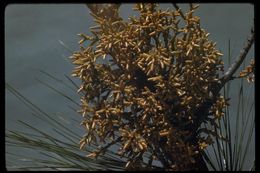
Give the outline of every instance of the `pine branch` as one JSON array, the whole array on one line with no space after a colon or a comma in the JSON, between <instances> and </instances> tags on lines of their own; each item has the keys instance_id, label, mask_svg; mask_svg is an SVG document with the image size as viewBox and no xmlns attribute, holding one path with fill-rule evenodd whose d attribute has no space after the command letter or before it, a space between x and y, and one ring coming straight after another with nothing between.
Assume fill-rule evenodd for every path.
<instances>
[{"instance_id":1,"label":"pine branch","mask_svg":"<svg viewBox=\"0 0 260 173\"><path fill-rule=\"evenodd\" d=\"M232 79L233 74L235 73L242 63L246 57L246 56L248 53L251 47L254 42L255 36L254 27L251 28L251 33L248 38L246 43L245 44L244 48L242 49L239 55L235 61L230 67L228 70L221 79L222 83L222 88L225 84L225 83Z\"/></svg>"},{"instance_id":2,"label":"pine branch","mask_svg":"<svg viewBox=\"0 0 260 173\"><path fill-rule=\"evenodd\" d=\"M175 3L173 3L173 5L175 8L179 13L184 20L186 19L185 16L178 5Z\"/></svg>"}]
</instances>

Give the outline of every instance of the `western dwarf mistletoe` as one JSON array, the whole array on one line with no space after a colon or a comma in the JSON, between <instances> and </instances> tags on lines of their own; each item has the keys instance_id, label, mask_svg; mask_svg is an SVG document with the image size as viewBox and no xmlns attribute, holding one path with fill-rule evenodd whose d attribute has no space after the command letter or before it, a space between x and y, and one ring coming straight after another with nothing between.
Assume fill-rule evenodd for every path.
<instances>
[{"instance_id":1,"label":"western dwarf mistletoe","mask_svg":"<svg viewBox=\"0 0 260 173\"><path fill-rule=\"evenodd\" d=\"M80 146L83 150L85 145L95 143L101 146L88 156L96 157L105 153L110 146L118 146L118 155L128 157L126 169L154 169L161 167L167 170L184 170L199 169L197 165L205 148L212 143L211 136L218 134L210 129L201 128L201 123L207 122L218 128L216 121L224 115L223 110L227 104L224 98L215 87L221 84L220 73L223 69L222 53L216 48L216 44L209 39L209 34L200 26L200 17L193 15L198 6L190 4L188 11L184 12L174 3L175 10L161 10L157 4L141 3L135 5L133 9L139 12L139 17L131 17L126 21L119 16L119 4L108 4L99 9L97 4L88 4L96 25L90 28L92 35L78 34L83 38L79 42L81 49L73 54L72 61L76 66L72 75L81 79L82 83L78 91L84 95L81 99L81 112L84 118L81 124L85 127L86 133L80 142ZM154 161L159 161L162 165L158 166Z\"/></svg>"}]
</instances>

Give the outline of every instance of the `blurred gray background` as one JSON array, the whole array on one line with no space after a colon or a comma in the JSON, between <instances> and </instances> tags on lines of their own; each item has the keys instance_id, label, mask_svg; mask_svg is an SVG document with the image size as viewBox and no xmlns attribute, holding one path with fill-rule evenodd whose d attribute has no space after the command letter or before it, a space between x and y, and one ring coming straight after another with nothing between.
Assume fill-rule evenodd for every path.
<instances>
[{"instance_id":1,"label":"blurred gray background","mask_svg":"<svg viewBox=\"0 0 260 173\"><path fill-rule=\"evenodd\" d=\"M80 38L76 35L79 33L91 34L87 29L94 24L87 8L85 4L9 4L5 10L5 75L6 81L31 101L47 112L59 118L67 125L75 128L78 124L69 121L72 115L80 121L80 117L67 107L72 103L41 84L37 79L44 81L49 84L53 85L61 91L67 93L70 97L79 102L79 97L76 92L67 90L63 85L57 85L57 81L52 80L40 72L41 69L68 83L64 75L70 75L73 66L68 58L71 54L60 42L62 42L74 51L79 49L78 42ZM199 8L195 14L201 18L201 26L209 32L212 40L217 42L217 46L224 54L223 59L227 63L228 47L228 40L231 39L231 51L233 60L239 53L249 33L253 23L254 13L254 7L250 4L210 4L200 4ZM52 128L42 123L39 119L33 118L30 110L25 106L14 96L6 90L5 119L6 129L12 129L26 131L21 125L17 124L17 120L23 120L40 129L44 129L51 132ZM122 4L120 12L126 21L129 15L137 15L137 13L132 11L133 4ZM22 150L7 146L7 152L23 153L27 150ZM237 105L237 93L231 93L231 106ZM254 102L254 87L250 87L251 96L247 102ZM254 57L254 49L253 47L247 57L246 66L250 58ZM254 144L248 150L253 157L249 159L254 159L255 151ZM6 163L10 164L17 163L11 158L7 157ZM173 8L172 4L160 4L164 8ZM239 85L235 81L232 87L235 89ZM185 4L179 4L183 9L187 8ZM83 134L83 130L77 128L78 133ZM61 113L65 115L63 118L60 117ZM80 82L75 79L78 84Z\"/></svg>"}]
</instances>

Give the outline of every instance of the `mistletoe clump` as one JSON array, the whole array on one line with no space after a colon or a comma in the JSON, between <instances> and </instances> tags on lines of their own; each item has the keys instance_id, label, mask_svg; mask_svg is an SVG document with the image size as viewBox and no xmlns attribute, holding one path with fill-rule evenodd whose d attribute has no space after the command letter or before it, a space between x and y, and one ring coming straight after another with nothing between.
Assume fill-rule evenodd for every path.
<instances>
[{"instance_id":1,"label":"mistletoe clump","mask_svg":"<svg viewBox=\"0 0 260 173\"><path fill-rule=\"evenodd\" d=\"M81 34L82 39L79 43L81 49L73 54L72 59L76 66L73 72L73 76L79 77L82 83L78 91L84 95L81 99L81 112L84 118L82 125L86 128L86 133L80 142L82 149L87 144L95 143L100 145L99 149L89 155L96 157L105 152L109 147L119 144L118 154L129 158L126 167L132 169L152 168L156 167L153 161L158 160L166 170L184 170L197 169L196 164L200 158L202 151L212 142L210 135L214 134L210 129L200 128L202 121L214 122L223 115L223 109L226 105L225 100L221 95L215 93L212 85L219 82L219 72L223 70L222 54L216 48L216 44L209 40L209 35L200 25L200 18L193 15L198 6L190 5L189 10L185 13L175 4L175 10L160 10L156 4L142 4L135 4L134 9L141 14L137 17L130 17L128 22L119 17L119 5L115 4L104 6L101 10L92 3L91 7L91 13L97 26L91 27L92 36Z\"/></svg>"}]
</instances>

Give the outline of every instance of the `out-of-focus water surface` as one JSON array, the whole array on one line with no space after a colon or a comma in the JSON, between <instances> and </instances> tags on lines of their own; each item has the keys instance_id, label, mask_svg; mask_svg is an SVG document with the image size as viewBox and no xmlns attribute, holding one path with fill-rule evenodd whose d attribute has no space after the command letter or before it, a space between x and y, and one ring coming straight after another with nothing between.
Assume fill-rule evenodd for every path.
<instances>
[{"instance_id":1,"label":"out-of-focus water surface","mask_svg":"<svg viewBox=\"0 0 260 173\"><path fill-rule=\"evenodd\" d=\"M39 71L43 70L65 81L64 75L70 75L73 67L68 58L71 54L68 50L61 45L60 41L64 42L71 50L78 50L78 44L79 38L76 34L81 33L91 34L87 29L94 24L88 10L84 4L11 4L6 7L5 12L5 75L6 81L13 86L34 103L54 116L61 114L76 116L68 107L71 103L61 96L42 85L37 79L44 81L50 85L55 84L59 90L67 93L72 98L79 101L78 95L72 91L68 91L65 87L48 78ZM231 45L232 57L236 57L239 53L241 49L253 23L254 11L253 5L249 4L237 4L201 4L199 8L195 14L201 18L201 24L203 28L210 32L210 38L217 42L217 46L224 54L224 60L227 64L228 44L228 40L231 39ZM13 129L27 131L23 127L17 124L17 120L22 120L28 122L32 125L51 132L52 128L42 124L40 120L33 118L30 110L25 106L14 96L6 90L5 119L6 129ZM122 4L120 12L125 19L130 15L137 15L137 13L132 11L132 4ZM237 105L237 93L231 92L231 105ZM7 146L7 152L24 153L26 150L19 150ZM253 144L248 151L254 159L255 152L255 148ZM70 123L65 120L64 123L68 126L75 128L75 124ZM164 8L173 8L171 4L160 4ZM11 158L7 157L6 163L16 163ZM248 101L249 102L254 102L254 91ZM254 57L254 47L247 56ZM232 88L238 87L238 82L234 82ZM80 134L84 133L79 129L77 129ZM179 5L185 9L185 4Z\"/></svg>"}]
</instances>

